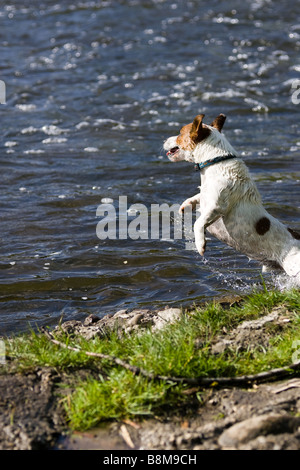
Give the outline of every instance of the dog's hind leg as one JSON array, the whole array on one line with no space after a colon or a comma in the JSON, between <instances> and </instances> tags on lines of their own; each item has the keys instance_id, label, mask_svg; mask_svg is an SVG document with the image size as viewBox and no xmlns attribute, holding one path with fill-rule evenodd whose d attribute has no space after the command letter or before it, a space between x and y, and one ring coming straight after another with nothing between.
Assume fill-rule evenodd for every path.
<instances>
[{"instance_id":1,"label":"dog's hind leg","mask_svg":"<svg viewBox=\"0 0 300 470\"><path fill-rule=\"evenodd\" d=\"M283 261L282 266L286 273L290 276L300 278L300 247L293 247Z\"/></svg>"}]
</instances>

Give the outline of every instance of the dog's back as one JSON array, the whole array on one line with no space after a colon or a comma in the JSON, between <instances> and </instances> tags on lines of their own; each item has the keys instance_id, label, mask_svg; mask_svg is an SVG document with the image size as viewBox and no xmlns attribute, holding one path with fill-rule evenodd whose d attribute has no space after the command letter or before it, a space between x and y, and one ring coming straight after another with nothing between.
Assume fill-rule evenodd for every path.
<instances>
[{"instance_id":1,"label":"dog's back","mask_svg":"<svg viewBox=\"0 0 300 470\"><path fill-rule=\"evenodd\" d=\"M243 161L239 159L234 159L219 164L204 171L201 180L200 213L210 200L215 198L212 192L217 192L218 206L223 216L206 228L212 235L242 253L246 254L249 258L258 260L265 264L277 262L283 268L284 261L296 244L300 250L300 242L295 239L286 227L263 208L260 195Z\"/></svg>"}]
</instances>

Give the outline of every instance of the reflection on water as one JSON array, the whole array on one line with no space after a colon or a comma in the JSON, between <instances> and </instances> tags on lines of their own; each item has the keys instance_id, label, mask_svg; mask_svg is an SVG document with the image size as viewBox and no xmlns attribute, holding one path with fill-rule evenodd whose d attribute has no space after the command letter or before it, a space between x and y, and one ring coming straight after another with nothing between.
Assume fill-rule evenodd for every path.
<instances>
[{"instance_id":1,"label":"reflection on water","mask_svg":"<svg viewBox=\"0 0 300 470\"><path fill-rule=\"evenodd\" d=\"M261 284L260 272L256 264L213 239L209 241L204 260L196 252L185 250L185 240L99 240L96 235L96 209L104 198L116 201L122 195L128 197L128 204L179 204L197 191L199 176L189 163L171 164L162 152L162 142L201 111L210 122L220 111L227 115L225 134L249 166L259 187L268 211L299 230L299 147L298 121L299 105L292 103L293 83L299 78L300 18L299 4L289 0L285 2L247 0L237 6L234 1L188 2L163 0L51 1L39 3L22 0L0 4L1 79L6 83L6 104L0 104L2 134L0 164L1 168L1 219L0 306L1 324L0 335L23 330L32 325L54 324L63 315L64 319L82 319L88 312L103 315L121 308L148 307L197 303L223 294L246 292ZM266 275L267 286L276 285L276 279Z\"/></svg>"}]
</instances>

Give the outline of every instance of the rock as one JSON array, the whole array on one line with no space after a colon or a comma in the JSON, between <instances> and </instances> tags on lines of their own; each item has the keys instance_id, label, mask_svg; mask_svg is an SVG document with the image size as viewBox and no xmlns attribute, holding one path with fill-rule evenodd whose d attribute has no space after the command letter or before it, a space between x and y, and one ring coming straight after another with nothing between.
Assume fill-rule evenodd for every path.
<instances>
[{"instance_id":1,"label":"rock","mask_svg":"<svg viewBox=\"0 0 300 470\"><path fill-rule=\"evenodd\" d=\"M291 433L295 431L300 424L300 419L289 415L271 414L256 416L235 424L228 429L225 430L221 435L218 440L219 445L223 448L236 448L240 445L250 441L260 436L264 436L268 434L276 434Z\"/></svg>"},{"instance_id":2,"label":"rock","mask_svg":"<svg viewBox=\"0 0 300 470\"><path fill-rule=\"evenodd\" d=\"M82 326L79 330L78 328L77 334L78 334L83 337L87 340L90 340L96 337L104 337L106 334L105 330L103 329L101 325L93 325L86 327Z\"/></svg>"},{"instance_id":3,"label":"rock","mask_svg":"<svg viewBox=\"0 0 300 470\"><path fill-rule=\"evenodd\" d=\"M220 335L215 341L211 348L211 352L214 354L220 354L224 352L229 348L233 348L239 350L252 350L258 347L265 348L269 347L269 340L271 335L266 327L269 324L275 325L279 328L284 324L289 322L292 314L283 307L276 307L269 314L255 320L245 321L227 335Z\"/></svg>"},{"instance_id":4,"label":"rock","mask_svg":"<svg viewBox=\"0 0 300 470\"><path fill-rule=\"evenodd\" d=\"M179 319L183 311L179 308L167 308L167 309L156 312L153 318L154 323L153 330L158 330L163 328L167 323L171 323Z\"/></svg>"},{"instance_id":5,"label":"rock","mask_svg":"<svg viewBox=\"0 0 300 470\"><path fill-rule=\"evenodd\" d=\"M261 329L265 324L273 322L278 323L290 321L286 314L288 313L284 307L278 307L274 309L273 309L271 313L260 318L256 320L246 321L242 322L237 328L236 330L243 330L247 329L254 330Z\"/></svg>"},{"instance_id":6,"label":"rock","mask_svg":"<svg viewBox=\"0 0 300 470\"><path fill-rule=\"evenodd\" d=\"M56 326L56 330L60 330L68 334L72 334L72 333L76 332L77 329L81 327L81 321L71 320L63 323L57 327Z\"/></svg>"},{"instance_id":7,"label":"rock","mask_svg":"<svg viewBox=\"0 0 300 470\"><path fill-rule=\"evenodd\" d=\"M138 313L133 316L133 318L132 316L128 322L128 326L132 326L140 324L142 321L142 320L144 317L143 313Z\"/></svg>"},{"instance_id":8,"label":"rock","mask_svg":"<svg viewBox=\"0 0 300 470\"><path fill-rule=\"evenodd\" d=\"M95 323L99 321L101 319L96 315L92 314L90 315L84 320L83 324L84 326L88 326Z\"/></svg>"},{"instance_id":9,"label":"rock","mask_svg":"<svg viewBox=\"0 0 300 470\"><path fill-rule=\"evenodd\" d=\"M224 352L232 343L232 341L225 339L224 339L213 345L212 344L211 350L212 354L220 354Z\"/></svg>"},{"instance_id":10,"label":"rock","mask_svg":"<svg viewBox=\"0 0 300 470\"><path fill-rule=\"evenodd\" d=\"M153 311L145 309L137 309L130 311L123 309L118 311L114 314L105 315L102 319L94 315L89 315L83 322L77 321L68 321L63 323L54 329L55 334L62 332L72 335L79 335L89 340L97 336L104 337L109 330L115 330L120 334L124 332L126 333L130 333L134 331L138 333L143 331L147 327L151 328L156 331L162 328L168 323L173 322L180 318L182 312L180 308L167 308L163 310Z\"/></svg>"},{"instance_id":11,"label":"rock","mask_svg":"<svg viewBox=\"0 0 300 470\"><path fill-rule=\"evenodd\" d=\"M122 318L126 319L128 316L128 312L129 314L128 310L124 309L120 309L122 310L117 311L111 318L113 317L114 319L119 318L123 319Z\"/></svg>"}]
</instances>

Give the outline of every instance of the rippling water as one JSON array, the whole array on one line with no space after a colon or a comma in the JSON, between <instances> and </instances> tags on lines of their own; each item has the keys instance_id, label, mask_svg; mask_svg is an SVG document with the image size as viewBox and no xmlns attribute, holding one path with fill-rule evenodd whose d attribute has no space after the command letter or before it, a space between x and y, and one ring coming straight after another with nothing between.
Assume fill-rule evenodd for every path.
<instances>
[{"instance_id":1,"label":"rippling water","mask_svg":"<svg viewBox=\"0 0 300 470\"><path fill-rule=\"evenodd\" d=\"M91 312L101 315L124 308L193 304L224 294L248 292L261 281L258 265L213 239L208 243L205 258L185 248L185 240L99 240L96 235L96 209L104 198L113 199L116 208L119 196L127 196L129 204L180 203L197 191L199 176L189 163L171 164L162 152L162 142L199 113L205 113L208 123L221 111L227 115L225 134L247 163L258 185L267 209L295 229L299 229L300 202L299 181L300 177L298 120L300 105L292 101L294 81L300 79L300 5L292 0L281 2L268 0L222 1L136 0L38 1L12 0L8 3L0 1L0 79L6 83L6 104L1 104L1 190L0 335L25 330L30 326L52 325L60 319L81 319ZM286 282L266 276L267 286Z\"/></svg>"}]
</instances>

